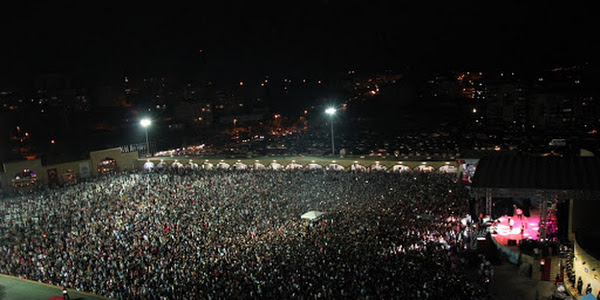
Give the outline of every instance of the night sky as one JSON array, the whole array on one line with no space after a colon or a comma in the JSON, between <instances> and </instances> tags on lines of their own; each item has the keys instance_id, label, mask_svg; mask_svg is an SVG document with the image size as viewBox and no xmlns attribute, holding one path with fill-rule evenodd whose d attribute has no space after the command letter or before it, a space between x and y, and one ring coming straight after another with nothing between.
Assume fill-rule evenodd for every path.
<instances>
[{"instance_id":1,"label":"night sky","mask_svg":"<svg viewBox=\"0 0 600 300\"><path fill-rule=\"evenodd\" d=\"M325 74L352 69L370 71L405 68L423 70L455 68L487 69L526 68L594 60L599 37L593 26L594 10L591 3L558 2L514 3L503 1L486 2L484 7L481 1L446 1L444 5L421 1L331 1L282 1L257 4L253 1L195 1L196 5L180 4L171 1L151 2L80 2L48 1L42 4L27 2L4 5L0 26L2 45L0 49L0 78L4 84L18 84L39 74L56 72L72 74L76 78L92 80L129 74L149 75L170 72L186 75L200 72L233 79L271 74Z\"/></svg>"}]
</instances>

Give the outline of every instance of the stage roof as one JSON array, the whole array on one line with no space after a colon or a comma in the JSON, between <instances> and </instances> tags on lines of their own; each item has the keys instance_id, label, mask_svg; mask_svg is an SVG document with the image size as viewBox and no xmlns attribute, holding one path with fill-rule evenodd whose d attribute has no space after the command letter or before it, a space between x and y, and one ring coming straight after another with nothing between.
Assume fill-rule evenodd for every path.
<instances>
[{"instance_id":1,"label":"stage roof","mask_svg":"<svg viewBox=\"0 0 600 300\"><path fill-rule=\"evenodd\" d=\"M594 232L595 228L582 228L576 231L576 237L577 243L591 255L596 258L600 257L600 246L597 242L600 237L600 232Z\"/></svg>"},{"instance_id":2,"label":"stage roof","mask_svg":"<svg viewBox=\"0 0 600 300\"><path fill-rule=\"evenodd\" d=\"M501 155L484 157L479 160L476 171L472 180L472 187L477 188L508 189L562 190L595 191L600 191L600 159L593 157L545 157L518 155Z\"/></svg>"}]
</instances>

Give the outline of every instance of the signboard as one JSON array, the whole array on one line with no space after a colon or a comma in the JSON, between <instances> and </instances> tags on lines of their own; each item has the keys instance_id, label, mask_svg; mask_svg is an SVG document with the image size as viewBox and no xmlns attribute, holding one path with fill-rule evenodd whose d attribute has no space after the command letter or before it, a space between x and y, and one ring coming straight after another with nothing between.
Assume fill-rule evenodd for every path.
<instances>
[{"instance_id":1,"label":"signboard","mask_svg":"<svg viewBox=\"0 0 600 300\"><path fill-rule=\"evenodd\" d=\"M80 178L86 178L90 177L90 170L89 163L87 162L82 162L79 164L79 168Z\"/></svg>"}]
</instances>

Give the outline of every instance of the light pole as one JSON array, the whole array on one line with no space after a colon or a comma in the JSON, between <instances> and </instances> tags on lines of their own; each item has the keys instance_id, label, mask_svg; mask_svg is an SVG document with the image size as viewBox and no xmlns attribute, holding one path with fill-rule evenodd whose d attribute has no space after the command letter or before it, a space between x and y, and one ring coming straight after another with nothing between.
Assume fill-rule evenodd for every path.
<instances>
[{"instance_id":1,"label":"light pole","mask_svg":"<svg viewBox=\"0 0 600 300\"><path fill-rule=\"evenodd\" d=\"M140 121L140 124L145 130L146 143L147 151L146 156L150 156L150 149L148 135L148 128L151 124L151 120L147 118L145 118Z\"/></svg>"},{"instance_id":2,"label":"light pole","mask_svg":"<svg viewBox=\"0 0 600 300\"><path fill-rule=\"evenodd\" d=\"M332 155L335 155L334 136L333 123L333 116L335 115L336 111L336 109L332 107L325 109L326 115L327 113L330 117L331 129L331 141Z\"/></svg>"}]
</instances>

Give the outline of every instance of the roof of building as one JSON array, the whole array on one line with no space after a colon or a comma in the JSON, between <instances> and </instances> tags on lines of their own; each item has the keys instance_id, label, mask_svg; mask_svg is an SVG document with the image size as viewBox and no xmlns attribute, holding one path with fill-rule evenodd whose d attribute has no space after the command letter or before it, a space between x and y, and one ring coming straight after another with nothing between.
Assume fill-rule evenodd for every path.
<instances>
[{"instance_id":1,"label":"roof of building","mask_svg":"<svg viewBox=\"0 0 600 300\"><path fill-rule=\"evenodd\" d=\"M595 157L548 157L517 155L501 155L484 157L479 160L476 171L472 180L472 187L478 188L534 189L547 190L569 190L600 191L600 159Z\"/></svg>"},{"instance_id":2,"label":"roof of building","mask_svg":"<svg viewBox=\"0 0 600 300\"><path fill-rule=\"evenodd\" d=\"M576 239L578 244L584 249L592 256L597 259L600 258L600 246L597 242L600 238L600 232L594 231L594 228L583 228L576 231Z\"/></svg>"}]
</instances>

